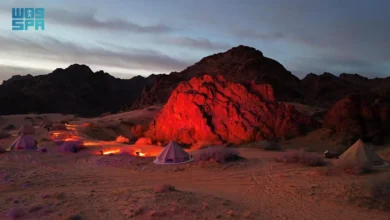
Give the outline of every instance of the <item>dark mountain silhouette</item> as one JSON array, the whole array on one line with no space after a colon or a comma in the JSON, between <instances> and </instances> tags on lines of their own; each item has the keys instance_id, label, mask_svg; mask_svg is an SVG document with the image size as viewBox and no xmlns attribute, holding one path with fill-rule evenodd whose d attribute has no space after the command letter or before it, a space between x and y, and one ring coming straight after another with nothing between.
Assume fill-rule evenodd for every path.
<instances>
[{"instance_id":1,"label":"dark mountain silhouette","mask_svg":"<svg viewBox=\"0 0 390 220\"><path fill-rule=\"evenodd\" d=\"M29 75L23 76L14 76L0 85L0 114L20 114L32 112L43 113L57 112L78 114L82 116L95 116L107 112L116 112L122 110L134 109L157 104L165 104L172 92L179 83L188 81L194 77L199 77L207 74L211 76L222 74L225 79L231 82L245 85L266 83L272 86L276 99L280 101L298 101L303 103L328 107L349 94L369 92L385 98L390 92L390 77L370 79L356 74L348 74L344 73L339 76L326 73L320 75L308 74L304 79L300 80L276 61L263 56L262 52L248 46L238 46L227 51L209 56L180 72L173 72L169 74L153 74L148 77L139 76L126 80L116 78L102 71L94 72L87 66L76 64L72 65L65 69L57 69L47 75L33 76Z\"/></svg>"},{"instance_id":2,"label":"dark mountain silhouette","mask_svg":"<svg viewBox=\"0 0 390 220\"><path fill-rule=\"evenodd\" d=\"M300 87L300 80L290 72L285 69L283 65L274 60L263 56L262 52L250 47L240 45L225 52L212 55L204 58L193 65L180 72L174 72L168 75L162 75L154 76L152 85L148 85L143 91L139 99L129 107L133 109L148 106L157 103L163 104L167 101L171 93L176 87L181 82L187 81L194 77L199 77L207 74L211 76L215 76L222 73L226 80L233 82L244 83L248 83L253 80L256 83L267 83L273 86L277 100L292 100L301 99L304 97Z\"/></svg>"},{"instance_id":3,"label":"dark mountain silhouette","mask_svg":"<svg viewBox=\"0 0 390 220\"><path fill-rule=\"evenodd\" d=\"M128 80L118 79L102 71L94 73L87 65L82 65L74 64L65 69L57 69L47 75L33 76L29 75L25 76L14 76L10 79L5 81L0 86L0 114L20 114L32 112L43 113L72 113L79 114L83 116L95 116L105 112L114 112L119 110L124 104L133 102L140 94L147 80L146 78L138 76Z\"/></svg>"}]
</instances>

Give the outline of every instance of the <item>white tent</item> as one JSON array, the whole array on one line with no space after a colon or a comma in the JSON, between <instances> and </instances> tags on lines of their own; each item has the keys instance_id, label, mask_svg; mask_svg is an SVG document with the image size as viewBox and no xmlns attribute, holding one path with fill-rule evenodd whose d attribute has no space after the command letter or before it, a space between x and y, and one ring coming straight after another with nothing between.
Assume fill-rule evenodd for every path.
<instances>
[{"instance_id":1,"label":"white tent","mask_svg":"<svg viewBox=\"0 0 390 220\"><path fill-rule=\"evenodd\" d=\"M161 151L154 161L154 163L159 164L179 164L183 163L192 162L194 159L188 153L184 151L180 145L173 141L170 141L168 145Z\"/></svg>"},{"instance_id":2,"label":"white tent","mask_svg":"<svg viewBox=\"0 0 390 220\"><path fill-rule=\"evenodd\" d=\"M7 150L9 151L16 150L36 150L37 148L37 143L35 139L32 136L28 135L23 135L23 134L17 137L17 138L11 145Z\"/></svg>"},{"instance_id":3,"label":"white tent","mask_svg":"<svg viewBox=\"0 0 390 220\"><path fill-rule=\"evenodd\" d=\"M342 154L339 158L339 160L345 163L358 163L367 165L372 166L385 166L389 165L385 162L383 160L378 154L376 154L372 146L367 145L360 139L357 141Z\"/></svg>"}]
</instances>

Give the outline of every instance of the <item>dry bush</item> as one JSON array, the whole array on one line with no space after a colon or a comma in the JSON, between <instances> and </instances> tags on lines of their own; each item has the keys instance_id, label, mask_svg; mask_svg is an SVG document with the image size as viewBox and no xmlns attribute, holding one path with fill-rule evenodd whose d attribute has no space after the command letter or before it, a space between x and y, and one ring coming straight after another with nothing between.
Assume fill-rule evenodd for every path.
<instances>
[{"instance_id":1,"label":"dry bush","mask_svg":"<svg viewBox=\"0 0 390 220\"><path fill-rule=\"evenodd\" d=\"M25 215L25 211L21 208L11 208L7 213L7 217L11 219L15 219L23 217Z\"/></svg>"},{"instance_id":2,"label":"dry bush","mask_svg":"<svg viewBox=\"0 0 390 220\"><path fill-rule=\"evenodd\" d=\"M10 137L11 135L9 133L5 132L0 132L0 139L4 139Z\"/></svg>"},{"instance_id":3,"label":"dry bush","mask_svg":"<svg viewBox=\"0 0 390 220\"><path fill-rule=\"evenodd\" d=\"M303 149L298 149L300 150L295 150L284 152L277 158L276 157L276 161L286 163L297 163L302 164L308 166L322 166L326 165L326 163L324 159L319 155L314 153L308 152L307 152Z\"/></svg>"},{"instance_id":4,"label":"dry bush","mask_svg":"<svg viewBox=\"0 0 390 220\"><path fill-rule=\"evenodd\" d=\"M135 145L150 145L152 144L152 140L150 138L142 137L138 139L135 143Z\"/></svg>"},{"instance_id":5,"label":"dry bush","mask_svg":"<svg viewBox=\"0 0 390 220\"><path fill-rule=\"evenodd\" d=\"M129 139L121 135L117 137L116 140L117 143L128 143L131 141Z\"/></svg>"},{"instance_id":6,"label":"dry bush","mask_svg":"<svg viewBox=\"0 0 390 220\"><path fill-rule=\"evenodd\" d=\"M159 185L155 185L154 188L154 192L157 193L163 193L171 191L175 191L175 187L171 185L167 184L157 184Z\"/></svg>"},{"instance_id":7,"label":"dry bush","mask_svg":"<svg viewBox=\"0 0 390 220\"><path fill-rule=\"evenodd\" d=\"M241 158L237 149L233 148L229 148L221 146L216 146L212 147L209 147L198 150L194 155L195 161L214 161L220 163L235 160L237 160Z\"/></svg>"},{"instance_id":8,"label":"dry bush","mask_svg":"<svg viewBox=\"0 0 390 220\"><path fill-rule=\"evenodd\" d=\"M143 137L147 129L147 126L139 124L138 125L131 127L131 132L136 138Z\"/></svg>"}]
</instances>

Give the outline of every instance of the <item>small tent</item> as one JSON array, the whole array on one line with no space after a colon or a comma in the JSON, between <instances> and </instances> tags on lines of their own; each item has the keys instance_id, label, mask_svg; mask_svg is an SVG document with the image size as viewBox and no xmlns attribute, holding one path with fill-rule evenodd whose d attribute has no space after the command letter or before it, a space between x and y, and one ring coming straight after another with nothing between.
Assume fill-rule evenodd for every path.
<instances>
[{"instance_id":1,"label":"small tent","mask_svg":"<svg viewBox=\"0 0 390 220\"><path fill-rule=\"evenodd\" d=\"M84 143L80 140L78 140L74 139L76 140L66 141L60 146L60 151L63 152L71 152L75 153L78 152L83 144Z\"/></svg>"},{"instance_id":2,"label":"small tent","mask_svg":"<svg viewBox=\"0 0 390 220\"><path fill-rule=\"evenodd\" d=\"M26 124L22 126L19 130L17 134L19 135L26 134L30 134L28 135L35 134L35 128L31 125Z\"/></svg>"},{"instance_id":3,"label":"small tent","mask_svg":"<svg viewBox=\"0 0 390 220\"><path fill-rule=\"evenodd\" d=\"M191 162L194 160L188 153L184 151L180 145L173 141L170 141L168 145L161 151L154 161L154 163L159 164L179 164L184 163Z\"/></svg>"},{"instance_id":4,"label":"small tent","mask_svg":"<svg viewBox=\"0 0 390 220\"><path fill-rule=\"evenodd\" d=\"M32 136L23 134L17 137L17 138L11 145L7 150L9 151L16 150L36 150L37 148L37 142Z\"/></svg>"},{"instance_id":5,"label":"small tent","mask_svg":"<svg viewBox=\"0 0 390 220\"><path fill-rule=\"evenodd\" d=\"M367 145L360 139L357 141L342 154L340 155L339 160L344 163L358 163L367 165L372 166L384 166L388 165L388 164L384 162L382 158L377 154L375 152L372 146Z\"/></svg>"}]
</instances>

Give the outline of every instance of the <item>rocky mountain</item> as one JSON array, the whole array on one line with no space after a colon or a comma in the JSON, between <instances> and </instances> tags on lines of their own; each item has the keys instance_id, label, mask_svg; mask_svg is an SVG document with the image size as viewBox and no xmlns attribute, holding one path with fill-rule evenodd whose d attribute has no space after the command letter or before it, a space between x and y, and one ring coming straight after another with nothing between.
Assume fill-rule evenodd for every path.
<instances>
[{"instance_id":1,"label":"rocky mountain","mask_svg":"<svg viewBox=\"0 0 390 220\"><path fill-rule=\"evenodd\" d=\"M194 77L199 77L207 74L211 76L215 76L221 73L229 81L241 83L248 83L253 80L256 83L268 83L274 88L276 99L285 101L301 99L304 97L300 87L300 80L276 61L263 56L262 52L250 47L244 46L237 46L225 52L212 55L204 58L193 65L180 72L174 72L168 75L161 75L155 76L154 83L144 89L140 97L134 104L129 107L133 109L151 105L157 103L162 104L167 101L171 93L179 83L187 81Z\"/></svg>"},{"instance_id":2,"label":"rocky mountain","mask_svg":"<svg viewBox=\"0 0 390 220\"><path fill-rule=\"evenodd\" d=\"M367 93L361 94L354 94L348 95L334 104L327 112L323 123L323 127L332 129L335 132L342 132L352 137L354 142L359 138L369 141L375 144L382 144L385 140L389 138L390 130L390 96L381 97L375 94Z\"/></svg>"},{"instance_id":3,"label":"rocky mountain","mask_svg":"<svg viewBox=\"0 0 390 220\"><path fill-rule=\"evenodd\" d=\"M29 75L25 76L14 76L10 79L5 81L0 86L0 114L23 114L32 112L43 113L49 113L53 112L60 113L72 113L79 114L83 116L96 116L102 113L119 111L122 106L126 103L131 103L138 97L147 81L145 77L135 77L129 80L118 79L102 71L94 73L88 66L75 64L65 69L57 69L47 75L33 76Z\"/></svg>"},{"instance_id":4,"label":"rocky mountain","mask_svg":"<svg viewBox=\"0 0 390 220\"><path fill-rule=\"evenodd\" d=\"M300 113L292 106L283 104L276 101L272 87L267 84L259 84L252 83L246 86L239 83L230 82L221 75L215 77L208 75L193 78L189 81L180 83L171 95L161 112L155 119L147 133L154 141L158 141L165 142L169 140L174 140L183 144L193 145L210 144L233 143L238 144L256 140L271 139L275 140L285 138L289 138L302 135L314 128L319 127L319 123Z\"/></svg>"},{"instance_id":5,"label":"rocky mountain","mask_svg":"<svg viewBox=\"0 0 390 220\"><path fill-rule=\"evenodd\" d=\"M95 116L107 112L115 112L121 110L135 109L157 104L165 104L174 89L182 82L187 82L194 77L199 77L205 74L212 76L223 75L227 81L248 85L265 83L271 85L275 96L278 101L296 101L311 105L317 105L323 107L329 107L337 101L349 94L359 93L368 91L379 95L383 97L390 93L390 77L370 79L354 74L342 74L338 76L326 73L320 75L308 74L304 79L300 80L284 68L281 64L274 60L263 56L262 52L248 46L238 46L227 51L209 56L180 72L173 72L168 74L151 75L147 78L139 76L126 80L118 79L102 71L93 73L90 68L84 65L72 65L65 69L57 69L48 75L34 76L15 76L0 85L0 114L12 114L33 112L44 113L50 112L71 113L87 116Z\"/></svg>"}]
</instances>

